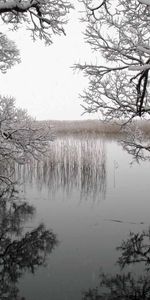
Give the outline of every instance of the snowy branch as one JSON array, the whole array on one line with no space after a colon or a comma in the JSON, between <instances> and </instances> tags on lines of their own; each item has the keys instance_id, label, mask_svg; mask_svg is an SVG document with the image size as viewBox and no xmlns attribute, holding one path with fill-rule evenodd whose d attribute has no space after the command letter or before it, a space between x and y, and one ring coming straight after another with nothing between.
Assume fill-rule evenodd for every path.
<instances>
[{"instance_id":1,"label":"snowy branch","mask_svg":"<svg viewBox=\"0 0 150 300\"><path fill-rule=\"evenodd\" d=\"M12 25L14 29L18 29L19 24L26 23L27 27L31 32L33 39L39 38L44 39L47 44L52 44L52 34L65 34L64 26L67 22L66 16L73 7L69 2L61 0L24 0L0 0L0 13L2 21L7 24Z\"/></svg>"},{"instance_id":2,"label":"snowy branch","mask_svg":"<svg viewBox=\"0 0 150 300\"><path fill-rule=\"evenodd\" d=\"M76 64L74 68L82 71L84 75L89 78L89 87L82 95L84 112L93 113L100 112L103 118L107 119L118 118L116 119L124 118L130 120L137 116L144 116L150 113L148 107L150 107L149 80L150 59L149 36L149 32L148 25L150 21L150 1L142 0L128 0L116 1L110 0L100 1L95 5L95 0L81 0L85 7L85 12L81 20L86 24L85 37L86 41L91 47L95 51L97 63L96 65L92 63ZM101 64L101 57L103 57L104 65Z\"/></svg>"}]
</instances>

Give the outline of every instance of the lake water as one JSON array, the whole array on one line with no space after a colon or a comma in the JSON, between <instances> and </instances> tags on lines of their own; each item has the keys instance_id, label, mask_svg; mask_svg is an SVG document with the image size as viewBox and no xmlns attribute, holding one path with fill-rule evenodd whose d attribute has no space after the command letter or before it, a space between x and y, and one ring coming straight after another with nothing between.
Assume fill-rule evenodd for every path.
<instances>
[{"instance_id":1,"label":"lake water","mask_svg":"<svg viewBox=\"0 0 150 300\"><path fill-rule=\"evenodd\" d=\"M102 137L68 137L55 140L50 146L50 156L43 162L34 162L30 165L23 168L18 169L18 173L23 183L22 190L26 200L36 208L34 215L24 225L26 229L33 228L42 223L56 234L59 242L51 254L47 256L46 262L46 266L39 267L33 275L30 271L25 271L19 282L20 295L24 296L28 300L78 300L82 298L82 292L94 287L98 284L98 280L99 272L114 273L120 269L115 264L119 254L115 247L120 245L122 240L127 238L130 231L138 232L148 228L150 223L150 167L149 162L131 164L132 158L127 152L123 151L122 146L115 140ZM132 266L128 268L131 272Z\"/></svg>"}]
</instances>

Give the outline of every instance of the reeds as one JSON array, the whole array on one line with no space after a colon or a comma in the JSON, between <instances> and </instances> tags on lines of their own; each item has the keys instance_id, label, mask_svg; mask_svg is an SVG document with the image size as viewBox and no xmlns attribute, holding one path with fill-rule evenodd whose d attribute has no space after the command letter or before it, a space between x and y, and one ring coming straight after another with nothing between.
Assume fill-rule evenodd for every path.
<instances>
[{"instance_id":1,"label":"reeds","mask_svg":"<svg viewBox=\"0 0 150 300\"><path fill-rule=\"evenodd\" d=\"M46 121L36 121L39 122L43 123L46 125L51 127L56 136L67 135L72 135L76 134L81 135L81 134L85 136L90 134L96 135L94 134L100 135L104 135L109 136L114 135L112 136L123 134L122 132L122 128L124 128L123 124L125 124L125 122L121 121L113 121L109 122L97 120L83 120L69 121L65 120L65 121L52 120L48 120ZM143 132L146 135L150 134L150 122L147 120L137 120L133 122L133 123L135 127L135 123ZM129 124L132 128L132 123L128 123ZM123 130L124 134L126 133Z\"/></svg>"},{"instance_id":2,"label":"reeds","mask_svg":"<svg viewBox=\"0 0 150 300\"><path fill-rule=\"evenodd\" d=\"M71 195L72 192L75 191L80 193L80 198L85 199L89 198L93 200L100 200L105 197L106 187L106 164L105 145L103 140L95 137L91 138L73 137L57 138L54 142L50 143L49 154L43 161L33 161L32 165L27 166L23 166L22 175L26 176L25 180L36 181L37 186L42 189L42 187L46 185L50 191L54 192L61 191L61 193L66 193Z\"/></svg>"},{"instance_id":3,"label":"reeds","mask_svg":"<svg viewBox=\"0 0 150 300\"><path fill-rule=\"evenodd\" d=\"M108 123L109 122L104 122L97 120L83 120L73 121L58 121L53 120L49 121L44 121L45 122L53 128L54 133L55 131L56 136L67 135L79 134L79 135L83 134L84 136L90 134L119 134L120 132L120 125L114 122ZM44 122L43 121L39 121L42 122Z\"/></svg>"}]
</instances>

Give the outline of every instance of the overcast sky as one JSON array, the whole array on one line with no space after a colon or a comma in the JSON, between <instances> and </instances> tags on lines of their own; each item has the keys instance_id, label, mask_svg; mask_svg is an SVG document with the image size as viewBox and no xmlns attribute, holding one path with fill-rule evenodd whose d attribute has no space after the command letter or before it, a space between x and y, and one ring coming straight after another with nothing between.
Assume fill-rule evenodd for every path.
<instances>
[{"instance_id":1,"label":"overcast sky","mask_svg":"<svg viewBox=\"0 0 150 300\"><path fill-rule=\"evenodd\" d=\"M10 95L15 97L17 106L28 110L29 114L41 120L46 119L58 119L63 120L76 119L87 119L91 117L88 115L81 116L83 110L80 105L81 103L81 99L79 99L79 94L87 85L87 79L83 78L83 74L76 72L75 74L71 68L74 63L80 62L91 61L92 53L90 48L84 41L83 30L83 26L79 21L80 14L76 9L69 14L69 24L65 27L67 36L58 36L53 39L54 43L50 46L45 47L44 42L40 41L33 42L30 37L30 33L26 31L20 31L13 33L9 33L8 36L15 40L17 45L20 50L21 60L22 60L20 64L15 66L4 75L0 73L1 79L1 93L5 95ZM78 9L82 8L77 3L76 3ZM91 118L97 118L97 116L92 115Z\"/></svg>"}]
</instances>

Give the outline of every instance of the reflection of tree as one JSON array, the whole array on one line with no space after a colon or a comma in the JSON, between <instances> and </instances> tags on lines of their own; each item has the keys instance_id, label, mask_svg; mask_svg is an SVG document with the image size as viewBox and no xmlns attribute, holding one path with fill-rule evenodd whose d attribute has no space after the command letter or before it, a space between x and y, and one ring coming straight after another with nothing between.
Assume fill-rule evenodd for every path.
<instances>
[{"instance_id":1,"label":"reflection of tree","mask_svg":"<svg viewBox=\"0 0 150 300\"><path fill-rule=\"evenodd\" d=\"M18 235L21 234L23 228L22 228L24 224L29 218L33 216L34 212L34 207L30 205L26 202L25 201L21 201L17 192L14 187L13 185L11 189L7 189L7 194L6 191L1 195L0 200L0 235L5 235L6 233Z\"/></svg>"},{"instance_id":2,"label":"reflection of tree","mask_svg":"<svg viewBox=\"0 0 150 300\"><path fill-rule=\"evenodd\" d=\"M91 289L87 292L84 295L82 299L85 300L101 300L99 299L106 300L146 300L150 299L150 277L148 276L141 276L136 280L130 273L126 274L117 274L116 276L112 276L104 274L100 275L100 283L99 288Z\"/></svg>"},{"instance_id":3,"label":"reflection of tree","mask_svg":"<svg viewBox=\"0 0 150 300\"><path fill-rule=\"evenodd\" d=\"M121 141L124 151L125 149L131 156L132 154L133 159L138 162L141 161L143 161L150 160L150 143L149 136L145 134L143 130L138 127L135 122L135 124L131 126L126 126L123 130L127 133L126 138Z\"/></svg>"},{"instance_id":4,"label":"reflection of tree","mask_svg":"<svg viewBox=\"0 0 150 300\"><path fill-rule=\"evenodd\" d=\"M37 267L45 264L47 255L50 254L57 244L57 239L55 234L51 231L47 230L43 224L41 224L36 228L30 231L25 231L24 224L27 219L32 216L34 212L34 208L25 202L21 202L17 197L15 192L11 193L9 198L6 198L4 194L0 201L0 268L0 299L2 300L6 299L9 300L24 299L19 297L19 289L17 288L17 284L19 279L23 274L27 270L33 273Z\"/></svg>"},{"instance_id":5,"label":"reflection of tree","mask_svg":"<svg viewBox=\"0 0 150 300\"><path fill-rule=\"evenodd\" d=\"M49 156L43 161L34 161L33 163L34 165L27 170L27 165L23 167L26 171L24 172L29 179L29 175L32 176L31 181L34 177L34 179L38 180L38 186L45 184L54 192L60 188L67 192L71 192L74 188L78 188L81 194L81 198L85 198L89 197L93 199L97 196L100 197L100 195L105 196L106 188L106 157L105 148L104 144L100 138L92 137L86 137L82 138L82 136L77 138L73 137L64 138L56 140L49 145Z\"/></svg>"},{"instance_id":6,"label":"reflection of tree","mask_svg":"<svg viewBox=\"0 0 150 300\"><path fill-rule=\"evenodd\" d=\"M121 246L116 248L122 251L121 255L118 260L118 263L122 269L127 265L134 263L139 263L144 262L146 269L142 276L138 277L131 273L122 273L114 275L104 274L100 274L100 282L97 288L91 289L84 293L82 300L101 300L99 299L108 300L150 300L150 276L149 272L150 258L150 229L141 233L133 233L131 232L129 237L126 241L122 241Z\"/></svg>"},{"instance_id":7,"label":"reflection of tree","mask_svg":"<svg viewBox=\"0 0 150 300\"><path fill-rule=\"evenodd\" d=\"M150 145L147 141L145 145L144 145L138 141L132 140L130 138L127 140L122 142L124 150L125 149L138 163L140 160L144 161L148 159L149 161L150 157L150 154L147 154L146 155L146 151L148 151L147 153L150 151Z\"/></svg>"},{"instance_id":8,"label":"reflection of tree","mask_svg":"<svg viewBox=\"0 0 150 300\"><path fill-rule=\"evenodd\" d=\"M122 252L122 253L118 261L118 262L122 269L123 268L127 265L134 263L144 262L147 267L149 267L150 265L150 229L147 231L143 231L142 233L138 233L136 234L131 232L129 237L126 241L122 241L122 242L121 246L116 249L123 251Z\"/></svg>"}]
</instances>

